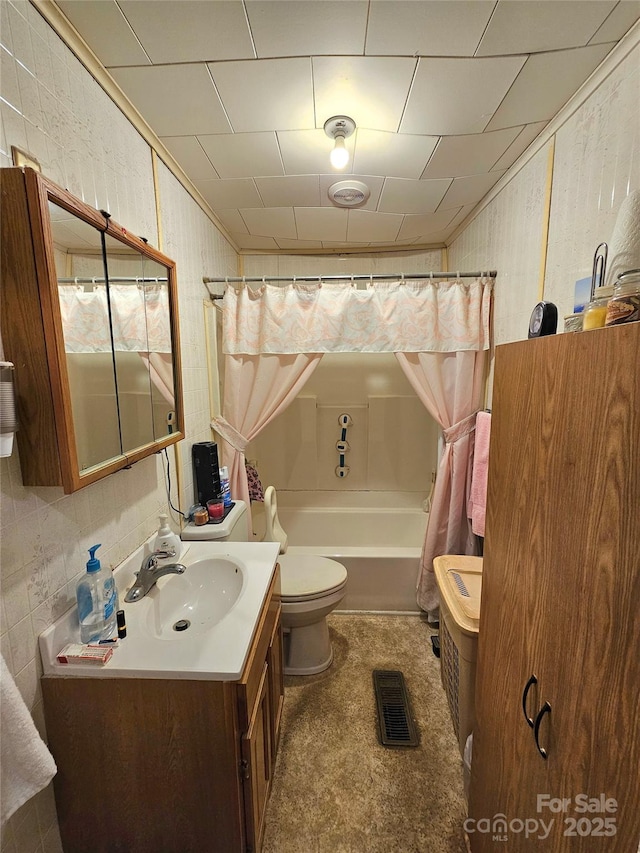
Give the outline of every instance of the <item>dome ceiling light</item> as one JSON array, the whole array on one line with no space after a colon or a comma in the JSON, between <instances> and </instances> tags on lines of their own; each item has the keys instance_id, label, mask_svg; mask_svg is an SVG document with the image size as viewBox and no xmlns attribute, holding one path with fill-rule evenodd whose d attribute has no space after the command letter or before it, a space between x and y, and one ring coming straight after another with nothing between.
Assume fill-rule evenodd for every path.
<instances>
[{"instance_id":1,"label":"dome ceiling light","mask_svg":"<svg viewBox=\"0 0 640 853\"><path fill-rule=\"evenodd\" d=\"M327 120L324 125L324 130L327 135L334 140L334 147L330 154L330 162L333 167L340 170L345 168L349 161L349 153L345 145L345 139L353 134L356 127L355 122L350 118L346 116L338 115Z\"/></svg>"}]
</instances>

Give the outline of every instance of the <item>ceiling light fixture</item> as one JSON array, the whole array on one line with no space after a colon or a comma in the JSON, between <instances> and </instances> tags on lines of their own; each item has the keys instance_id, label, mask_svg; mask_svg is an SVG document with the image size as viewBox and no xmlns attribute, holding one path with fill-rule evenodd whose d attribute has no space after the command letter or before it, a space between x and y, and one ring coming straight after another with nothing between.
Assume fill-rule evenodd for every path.
<instances>
[{"instance_id":1,"label":"ceiling light fixture","mask_svg":"<svg viewBox=\"0 0 640 853\"><path fill-rule=\"evenodd\" d=\"M334 147L330 154L330 162L333 167L340 170L345 168L349 161L349 153L345 145L345 139L349 137L354 131L356 126L354 120L346 116L334 116L326 121L324 125L324 130L327 135L334 140Z\"/></svg>"},{"instance_id":2,"label":"ceiling light fixture","mask_svg":"<svg viewBox=\"0 0 640 853\"><path fill-rule=\"evenodd\" d=\"M335 183L330 186L328 190L328 196L333 203L338 206L352 208L361 206L370 198L370 191L367 185L361 181L353 180L343 180Z\"/></svg>"}]
</instances>

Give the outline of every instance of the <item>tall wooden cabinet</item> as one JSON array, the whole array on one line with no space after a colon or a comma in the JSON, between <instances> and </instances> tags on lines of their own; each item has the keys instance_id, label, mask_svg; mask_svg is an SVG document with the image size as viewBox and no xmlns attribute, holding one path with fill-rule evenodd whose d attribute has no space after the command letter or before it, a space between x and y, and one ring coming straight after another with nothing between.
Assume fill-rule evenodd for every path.
<instances>
[{"instance_id":1,"label":"tall wooden cabinet","mask_svg":"<svg viewBox=\"0 0 640 853\"><path fill-rule=\"evenodd\" d=\"M637 853L640 836L640 323L574 334L567 334L499 346L496 353L485 550L476 685L476 726L474 734L468 830L472 851L615 851Z\"/></svg>"}]
</instances>

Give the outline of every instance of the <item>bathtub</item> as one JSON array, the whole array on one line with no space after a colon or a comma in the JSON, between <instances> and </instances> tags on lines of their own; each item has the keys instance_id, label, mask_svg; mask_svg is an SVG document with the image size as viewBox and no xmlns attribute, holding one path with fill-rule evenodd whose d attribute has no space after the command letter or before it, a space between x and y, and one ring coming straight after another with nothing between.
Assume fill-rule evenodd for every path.
<instances>
[{"instance_id":1,"label":"bathtub","mask_svg":"<svg viewBox=\"0 0 640 853\"><path fill-rule=\"evenodd\" d=\"M284 506L279 494L278 514L283 528L287 532L289 544L287 554L314 554L336 559L346 567L348 574L346 594L336 612L375 612L416 613L420 612L416 602L416 583L423 540L428 516L420 507L326 506Z\"/></svg>"}]
</instances>

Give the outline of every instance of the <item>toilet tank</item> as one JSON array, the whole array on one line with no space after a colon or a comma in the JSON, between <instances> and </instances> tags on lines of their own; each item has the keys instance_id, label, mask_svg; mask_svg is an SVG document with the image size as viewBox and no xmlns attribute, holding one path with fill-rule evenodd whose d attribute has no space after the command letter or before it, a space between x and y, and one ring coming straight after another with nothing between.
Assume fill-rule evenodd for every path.
<instances>
[{"instance_id":1,"label":"toilet tank","mask_svg":"<svg viewBox=\"0 0 640 853\"><path fill-rule=\"evenodd\" d=\"M246 503L239 500L234 502L233 507L221 521L216 523L211 522L197 527L193 522L189 522L181 532L181 539L185 541L248 541L248 523Z\"/></svg>"}]
</instances>

